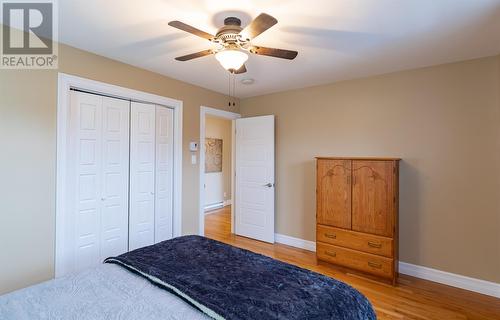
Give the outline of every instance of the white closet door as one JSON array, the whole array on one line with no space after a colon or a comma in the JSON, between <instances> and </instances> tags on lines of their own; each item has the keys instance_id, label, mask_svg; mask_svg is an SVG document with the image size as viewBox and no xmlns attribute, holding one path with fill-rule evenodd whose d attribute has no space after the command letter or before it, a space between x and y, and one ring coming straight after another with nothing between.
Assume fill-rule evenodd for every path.
<instances>
[{"instance_id":1,"label":"white closet door","mask_svg":"<svg viewBox=\"0 0 500 320\"><path fill-rule=\"evenodd\" d=\"M101 175L102 143L101 139L102 131L102 97L95 95L76 92L71 92L71 104L70 135L72 151L70 152L69 169L71 180L71 189L69 203L75 205L69 217L68 231L71 235L73 259L71 259L71 271L79 271L98 264L100 259L100 221L101 199Z\"/></svg>"},{"instance_id":2,"label":"white closet door","mask_svg":"<svg viewBox=\"0 0 500 320\"><path fill-rule=\"evenodd\" d=\"M67 234L69 253L67 262L68 272L76 272L101 263L107 257L124 253L128 248L128 163L129 145L128 141L129 131L129 102L117 99L107 98L97 95L71 91L71 96L68 165L69 181L68 203L72 208L67 218Z\"/></svg>"},{"instance_id":3,"label":"white closet door","mask_svg":"<svg viewBox=\"0 0 500 320\"><path fill-rule=\"evenodd\" d=\"M103 121L102 132L103 153L102 156L102 186L101 237L101 260L111 256L119 255L128 251L128 203L129 169L129 116L130 102L123 100L103 97L102 112Z\"/></svg>"},{"instance_id":4,"label":"white closet door","mask_svg":"<svg viewBox=\"0 0 500 320\"><path fill-rule=\"evenodd\" d=\"M172 238L173 232L173 150L173 110L165 107L156 106L156 172L155 213L155 243L157 243Z\"/></svg>"},{"instance_id":5,"label":"white closet door","mask_svg":"<svg viewBox=\"0 0 500 320\"><path fill-rule=\"evenodd\" d=\"M131 132L130 155L130 205L129 228L129 250L133 250L145 246L154 244L154 228L155 198L154 194L155 186L155 115L156 111L154 105L134 102L131 102Z\"/></svg>"}]
</instances>

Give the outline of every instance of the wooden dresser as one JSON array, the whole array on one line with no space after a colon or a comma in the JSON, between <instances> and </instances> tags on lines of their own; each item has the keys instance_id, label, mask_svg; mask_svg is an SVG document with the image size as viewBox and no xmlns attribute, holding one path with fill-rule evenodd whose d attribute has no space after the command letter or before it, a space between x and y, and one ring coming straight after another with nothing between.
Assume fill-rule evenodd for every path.
<instances>
[{"instance_id":1,"label":"wooden dresser","mask_svg":"<svg viewBox=\"0 0 500 320\"><path fill-rule=\"evenodd\" d=\"M317 157L317 206L316 213L317 227L316 250L318 259L360 271L389 280L395 285L398 271L398 202L399 158L355 158Z\"/></svg>"}]
</instances>

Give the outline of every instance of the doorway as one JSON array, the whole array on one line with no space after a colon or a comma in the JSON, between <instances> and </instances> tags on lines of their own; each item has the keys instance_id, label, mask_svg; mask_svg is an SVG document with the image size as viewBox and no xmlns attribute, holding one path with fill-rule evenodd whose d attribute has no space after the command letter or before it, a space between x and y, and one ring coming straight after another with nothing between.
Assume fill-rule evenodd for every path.
<instances>
[{"instance_id":1,"label":"doorway","mask_svg":"<svg viewBox=\"0 0 500 320\"><path fill-rule=\"evenodd\" d=\"M231 166L232 161L231 156L232 142L232 121L227 119L217 117L207 114L205 122L205 141L203 142L205 147L205 159L204 163L205 179L205 199L204 208L206 215L215 210L231 205L232 200L231 189Z\"/></svg>"},{"instance_id":2,"label":"doorway","mask_svg":"<svg viewBox=\"0 0 500 320\"><path fill-rule=\"evenodd\" d=\"M212 224L208 227L213 227L214 223L223 229L230 230L230 234L246 237L271 243L275 241L274 225L275 213L275 119L273 115L242 118L239 114L201 106L200 113L200 168L199 175L200 179L199 194L199 235L205 235L205 225L206 221ZM227 206L229 199L212 202L207 196L207 182L211 177L207 178L207 174L205 166L206 158L207 119L214 117L223 120L230 120L232 124L231 129L231 166L230 193L226 193L226 199L229 194L231 206ZM206 209L219 209L211 219L206 219ZM213 140L207 143L217 144ZM213 230L207 235L213 234Z\"/></svg>"},{"instance_id":3,"label":"doorway","mask_svg":"<svg viewBox=\"0 0 500 320\"><path fill-rule=\"evenodd\" d=\"M239 114L203 106L200 109L200 187L199 220L199 235L205 235L205 222L209 219L213 219L223 211L225 218L225 223L233 234L234 230L234 214L232 205L234 192L234 120L241 117Z\"/></svg>"}]
</instances>

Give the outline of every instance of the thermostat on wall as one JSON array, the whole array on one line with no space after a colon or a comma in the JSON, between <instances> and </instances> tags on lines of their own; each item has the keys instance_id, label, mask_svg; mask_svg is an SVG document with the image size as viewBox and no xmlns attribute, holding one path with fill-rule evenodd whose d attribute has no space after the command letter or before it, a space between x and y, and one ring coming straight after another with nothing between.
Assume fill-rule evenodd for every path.
<instances>
[{"instance_id":1,"label":"thermostat on wall","mask_svg":"<svg viewBox=\"0 0 500 320\"><path fill-rule=\"evenodd\" d=\"M190 151L192 152L196 152L198 149L198 143L196 142L190 142L189 147Z\"/></svg>"}]
</instances>

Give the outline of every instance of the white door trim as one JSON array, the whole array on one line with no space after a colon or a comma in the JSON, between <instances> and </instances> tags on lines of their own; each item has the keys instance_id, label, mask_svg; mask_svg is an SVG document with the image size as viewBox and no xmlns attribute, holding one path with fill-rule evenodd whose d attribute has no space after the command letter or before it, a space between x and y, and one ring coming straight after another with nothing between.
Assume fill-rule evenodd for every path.
<instances>
[{"instance_id":1,"label":"white door trim","mask_svg":"<svg viewBox=\"0 0 500 320\"><path fill-rule=\"evenodd\" d=\"M231 120L233 120L232 126L231 171L231 193L233 202L234 204L234 169L235 153L234 120L241 118L240 114L231 112L209 107L201 106L200 109L200 139L199 148L200 152L199 171L199 229L198 234L202 236L204 235L205 215L204 209L205 205L205 188L204 190L205 178L204 166L205 160L205 143L204 145L205 137L206 115L210 115ZM234 206L231 206L231 232L234 233Z\"/></svg>"},{"instance_id":2,"label":"white door trim","mask_svg":"<svg viewBox=\"0 0 500 320\"><path fill-rule=\"evenodd\" d=\"M67 177L66 166L68 127L68 121L67 117L70 104L69 95L71 88L76 88L91 92L99 93L115 97L151 103L174 109L174 192L173 231L174 237L182 235L182 127L183 101L173 99L101 82L63 73L58 73L58 82L57 121L56 189L56 230L55 253L55 278L64 273L64 264L61 258L66 251L63 240L65 223L66 205L64 201L66 198L65 191L67 186L66 181Z\"/></svg>"}]
</instances>

